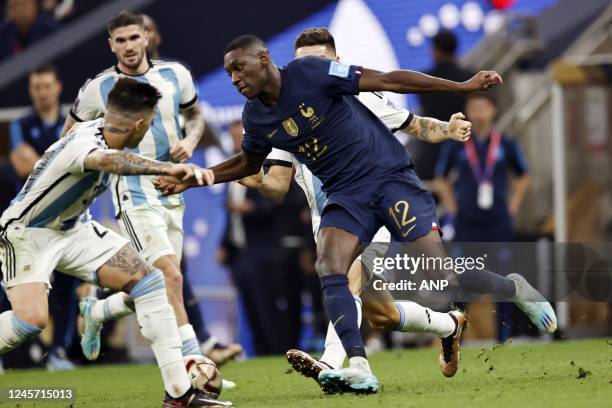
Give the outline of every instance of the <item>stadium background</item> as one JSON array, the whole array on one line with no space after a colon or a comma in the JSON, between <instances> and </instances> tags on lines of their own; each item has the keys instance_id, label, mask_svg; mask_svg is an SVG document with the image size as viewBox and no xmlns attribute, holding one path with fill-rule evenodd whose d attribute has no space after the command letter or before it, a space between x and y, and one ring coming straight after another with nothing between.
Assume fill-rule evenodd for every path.
<instances>
[{"instance_id":1,"label":"stadium background","mask_svg":"<svg viewBox=\"0 0 612 408\"><path fill-rule=\"evenodd\" d=\"M433 65L429 49L431 36L441 28L451 29L459 37L461 61L468 67L497 69L500 51L488 46L492 38L507 38L506 51L515 51L516 44L530 45L503 67L506 84L501 96L503 111L500 121L525 147L534 174L534 184L516 226L527 237L552 239L558 226L551 221L554 212L552 160L547 146L552 145L550 97L529 112L519 110L539 86L551 87L549 65L573 47L581 36L597 25L610 25L610 9L606 1L584 0L575 8L576 2L563 0L465 1L316 0L304 2L265 1L265 12L259 2L206 2L188 0L178 3L165 1L76 1L82 8L57 31L44 40L53 45L52 58L41 60L33 50L0 63L0 137L0 154L5 155L9 121L22 113L29 102L26 90L28 70L41 62L51 62L57 66L64 85L61 102L69 105L86 79L113 64L114 57L107 48L104 20L99 20L96 27L89 27L75 44L64 46L53 38L106 7L124 8L130 5L156 19L163 37L161 53L184 62L191 68L209 126L219 138L220 146L198 150L194 157L196 164L208 165L220 161L231 148L231 140L226 133L227 124L240 116L242 98L233 88L221 66L222 50L226 43L237 35L249 32L259 35L267 41L276 63L283 65L292 59L292 43L297 33L306 27L328 26L335 35L338 50L344 61L384 70L400 68L424 70ZM235 339L245 345L247 354L253 355L249 330L227 271L217 260L217 251L227 225L225 185L207 189L196 189L186 193L185 248L189 278L194 285L210 330L225 341ZM574 212L587 216L597 207L597 214L590 216L592 226L569 238L579 241L605 241L610 239L612 220L612 201L610 197L610 85L573 91L572 100L564 107L575 123L568 138L575 141L585 136L586 140L567 162L570 207L576 201ZM608 305L588 305L586 323L576 332L586 334L609 334L612 327ZM597 103L604 105L603 123L594 130L577 108L583 100L587 109ZM96 204L93 211L96 218L112 222L112 203L106 194ZM608 37L600 46L574 49L575 54L610 52L610 41ZM414 97L394 96L396 104L419 112L418 100ZM588 203L580 205L580 197L572 201L571 192L584 188ZM596 187L585 186L580 182L593 176L598 182ZM308 300L302 314L306 323L311 317ZM313 330L306 325L301 339L305 341ZM597 161L597 165L581 167L579 162ZM559 15L565 24L558 24Z\"/></svg>"}]
</instances>

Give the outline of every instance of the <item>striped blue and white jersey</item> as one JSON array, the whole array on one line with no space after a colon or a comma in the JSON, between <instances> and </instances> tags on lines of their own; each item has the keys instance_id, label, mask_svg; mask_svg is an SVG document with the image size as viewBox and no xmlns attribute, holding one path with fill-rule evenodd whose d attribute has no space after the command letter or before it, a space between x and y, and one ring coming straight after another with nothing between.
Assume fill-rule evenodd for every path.
<instances>
[{"instance_id":1,"label":"striped blue and white jersey","mask_svg":"<svg viewBox=\"0 0 612 408\"><path fill-rule=\"evenodd\" d=\"M179 120L179 113L181 109L189 108L198 102L196 90L190 73L181 63L152 60L148 71L144 75L130 77L150 84L159 90L162 96L155 111L155 116L151 127L137 148L127 150L152 159L169 162L171 147L183 138ZM160 205L171 207L183 204L182 194L165 197L155 190L151 182L153 176L144 175L140 176L112 176L113 201L116 212L141 205ZM84 84L70 112L73 119L77 121L91 120L101 117L105 114L109 92L119 77L126 76L116 66L104 71Z\"/></svg>"},{"instance_id":2,"label":"striped blue and white jersey","mask_svg":"<svg viewBox=\"0 0 612 408\"><path fill-rule=\"evenodd\" d=\"M294 179L305 193L311 212L311 219L315 240L319 229L321 214L327 198L325 193L322 189L322 183L320 179L313 175L306 165L300 163L293 154L283 150L274 148L267 157L268 164L274 165L274 163L291 163L295 169ZM359 101L365 105L390 131L394 132L400 129L407 127L413 117L412 113L405 109L398 107L391 102L386 94L379 92L363 92L358 95Z\"/></svg>"},{"instance_id":3,"label":"striped blue and white jersey","mask_svg":"<svg viewBox=\"0 0 612 408\"><path fill-rule=\"evenodd\" d=\"M2 215L0 222L1 230L17 227L46 228L57 230L67 230L72 228L78 223L85 223L91 219L88 208L95 198L108 188L110 173L84 170L84 160L89 153L95 150L108 148L102 135L103 119L93 121L85 122L49 147L35 165L23 188Z\"/></svg>"}]
</instances>

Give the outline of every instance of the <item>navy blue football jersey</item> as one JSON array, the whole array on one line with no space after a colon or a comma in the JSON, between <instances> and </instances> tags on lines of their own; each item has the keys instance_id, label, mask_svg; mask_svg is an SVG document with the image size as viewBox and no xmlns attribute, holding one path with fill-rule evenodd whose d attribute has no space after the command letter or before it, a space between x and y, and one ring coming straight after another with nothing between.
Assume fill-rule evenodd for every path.
<instances>
[{"instance_id":1,"label":"navy blue football jersey","mask_svg":"<svg viewBox=\"0 0 612 408\"><path fill-rule=\"evenodd\" d=\"M412 167L412 161L407 152L383 123L353 96L359 93L359 82L361 68L318 57L304 57L293 61L281 70L281 94L276 106L268 106L258 99L249 100L245 105L243 113L243 124L245 131L242 147L245 152L265 157L273 147L290 152L323 182L323 191L330 193L403 177L401 170Z\"/></svg>"}]
</instances>

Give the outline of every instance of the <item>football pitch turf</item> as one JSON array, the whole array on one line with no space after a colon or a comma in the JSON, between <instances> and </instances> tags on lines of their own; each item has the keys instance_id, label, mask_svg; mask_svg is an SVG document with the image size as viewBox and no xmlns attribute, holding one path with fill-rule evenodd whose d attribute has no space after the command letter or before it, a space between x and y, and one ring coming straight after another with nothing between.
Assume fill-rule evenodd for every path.
<instances>
[{"instance_id":1,"label":"football pitch turf","mask_svg":"<svg viewBox=\"0 0 612 408\"><path fill-rule=\"evenodd\" d=\"M237 383L238 388L223 393L221 397L231 400L239 407L380 407L511 407L515 408L536 407L612 407L612 339L593 339L587 340L516 346L509 344L487 348L473 347L463 349L461 365L456 376L450 379L444 378L438 370L437 349L432 348L384 352L372 354L370 362L383 386L379 394L366 396L344 395L327 396L322 394L313 380L304 378L292 371L283 357L259 358L241 362L233 362L222 368L223 375ZM156 365L119 365L115 366L92 366L69 372L50 373L42 370L9 371L0 378L0 387L73 387L76 391L75 407L160 407L162 395L161 380ZM68 404L38 403L37 407L60 407ZM20 407L35 406L23 402ZM5 403L0 407L17 405Z\"/></svg>"}]
</instances>

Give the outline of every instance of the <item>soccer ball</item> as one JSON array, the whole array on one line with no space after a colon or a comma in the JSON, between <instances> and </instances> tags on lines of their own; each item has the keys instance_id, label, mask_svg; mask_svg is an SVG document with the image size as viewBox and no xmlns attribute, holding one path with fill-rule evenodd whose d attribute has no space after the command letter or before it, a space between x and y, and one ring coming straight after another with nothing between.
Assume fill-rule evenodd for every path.
<instances>
[{"instance_id":1,"label":"soccer ball","mask_svg":"<svg viewBox=\"0 0 612 408\"><path fill-rule=\"evenodd\" d=\"M201 391L208 396L217 400L222 390L222 377L220 372L214 362L206 357L202 356L191 355L184 357L184 360L190 381L194 388Z\"/></svg>"}]
</instances>

